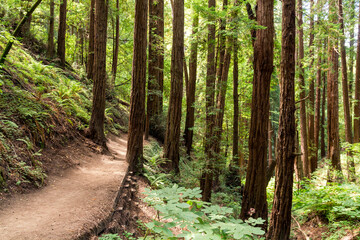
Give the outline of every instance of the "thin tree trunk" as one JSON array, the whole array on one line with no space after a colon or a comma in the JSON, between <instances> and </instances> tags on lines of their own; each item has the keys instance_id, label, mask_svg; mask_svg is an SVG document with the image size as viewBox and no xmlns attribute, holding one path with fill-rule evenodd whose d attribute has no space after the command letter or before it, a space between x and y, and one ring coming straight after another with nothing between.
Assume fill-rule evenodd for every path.
<instances>
[{"instance_id":1,"label":"thin tree trunk","mask_svg":"<svg viewBox=\"0 0 360 240\"><path fill-rule=\"evenodd\" d=\"M66 32L66 28L67 22L66 24L67 5L67 0L61 0L60 9L59 20L58 37L57 44L58 42L57 51L57 56L59 57L61 66L64 67L65 67L65 50Z\"/></svg>"},{"instance_id":2,"label":"thin tree trunk","mask_svg":"<svg viewBox=\"0 0 360 240\"><path fill-rule=\"evenodd\" d=\"M355 24L351 27L350 28L350 39L349 58L349 93L350 99L353 99L353 91L354 73L354 60L355 56L354 43L355 34L354 32L355 28ZM350 0L350 8L351 10L350 15L350 19L355 19L355 0ZM352 108L352 101L350 101L350 111Z\"/></svg>"},{"instance_id":3,"label":"thin tree trunk","mask_svg":"<svg viewBox=\"0 0 360 240\"><path fill-rule=\"evenodd\" d=\"M32 14L42 1L43 0L37 0L20 22L17 26L12 35L13 37L17 38L20 36L21 30L23 26L27 20ZM12 45L13 45L14 41L12 38L7 44L5 47L0 59L0 67L1 69L1 64L3 64L5 60L7 55L11 49Z\"/></svg>"},{"instance_id":4,"label":"thin tree trunk","mask_svg":"<svg viewBox=\"0 0 360 240\"><path fill-rule=\"evenodd\" d=\"M191 44L190 50L189 69L189 81L186 87L187 87L186 91L187 95L186 102L187 106L186 113L186 117L184 134L185 144L187 151L187 153L190 157L190 153L192 149L193 135L193 130L195 119L195 109L194 105L195 101L196 79L197 73L197 60L198 44L196 36L198 30L197 30L199 23L199 17L198 13L194 13L193 24L192 29L193 27L192 34L193 38Z\"/></svg>"},{"instance_id":5,"label":"thin tree trunk","mask_svg":"<svg viewBox=\"0 0 360 240\"><path fill-rule=\"evenodd\" d=\"M113 41L115 42L114 47L113 55L112 70L112 76L111 85L114 89L115 87L115 82L116 78L118 61L119 43L119 36L120 32L119 17L120 12L119 5L119 0L116 0L116 14L115 33L115 38Z\"/></svg>"},{"instance_id":6,"label":"thin tree trunk","mask_svg":"<svg viewBox=\"0 0 360 240\"><path fill-rule=\"evenodd\" d=\"M325 119L326 97L326 91L327 87L326 80L326 73L327 72L323 71L322 76L322 80L323 84L322 93L321 113L321 117L320 132L321 130L320 136L321 150L320 152L321 158L325 158L326 156L325 136ZM324 63L326 62L326 58L324 57L323 61ZM324 49L326 49L326 44L324 44Z\"/></svg>"},{"instance_id":7,"label":"thin tree trunk","mask_svg":"<svg viewBox=\"0 0 360 240\"><path fill-rule=\"evenodd\" d=\"M270 100L269 101L271 76L273 71L274 26L273 12L274 10L274 2L271 0L257 0L257 14L256 18L259 25L266 27L266 29L260 29L256 30L256 38L254 44L254 74L251 113L251 120L249 140L249 158L246 178L246 182L243 195L241 214L241 219L248 219L251 215L254 219L259 217L265 220L263 227L266 229L268 211L266 197L266 181L267 159L267 144L268 124L267 119L269 118ZM255 213L251 214L251 209L255 209Z\"/></svg>"},{"instance_id":8,"label":"thin tree trunk","mask_svg":"<svg viewBox=\"0 0 360 240\"><path fill-rule=\"evenodd\" d=\"M302 5L302 0L298 0L297 3L298 21L299 55L298 61L299 69L299 83L301 91L300 94L300 124L301 150L302 154L301 156L304 170L304 174L306 178L310 178L311 167L309 162L308 151L307 133L306 114L306 107L305 100L306 96L305 89L305 82L303 65L304 53L303 33L303 29L302 24L303 26L302 13L303 10Z\"/></svg>"},{"instance_id":9,"label":"thin tree trunk","mask_svg":"<svg viewBox=\"0 0 360 240\"><path fill-rule=\"evenodd\" d=\"M54 37L54 0L50 0L50 9L49 26L48 39L47 54L47 58L49 58L49 59L53 58L55 52Z\"/></svg>"},{"instance_id":10,"label":"thin tree trunk","mask_svg":"<svg viewBox=\"0 0 360 240\"><path fill-rule=\"evenodd\" d=\"M344 109L345 129L345 137L347 142L351 144L353 143L352 132L351 116L350 111L350 107L348 89L347 65L346 58L345 39L341 37L340 41L341 47L341 57L342 71L343 105ZM347 161L347 167L349 179L350 181L354 181L355 171L355 166L354 161L351 160L352 156L351 152L348 152ZM342 0L338 0L339 10L339 19L341 31L343 36L345 37L344 25L343 12L343 7Z\"/></svg>"},{"instance_id":11,"label":"thin tree trunk","mask_svg":"<svg viewBox=\"0 0 360 240\"><path fill-rule=\"evenodd\" d=\"M94 73L93 98L92 114L89 125L89 136L93 141L102 146L106 147L106 140L104 132L105 108L105 100L106 78L106 52L107 30L107 20L108 2L101 0L96 0L95 17L97 20L95 23L95 36L94 63L94 67L96 70Z\"/></svg>"},{"instance_id":12,"label":"thin tree trunk","mask_svg":"<svg viewBox=\"0 0 360 240\"><path fill-rule=\"evenodd\" d=\"M356 66L355 89L355 94L354 113L354 143L356 143L360 142L360 43L360 13L359 15L358 35L357 46Z\"/></svg>"},{"instance_id":13,"label":"thin tree trunk","mask_svg":"<svg viewBox=\"0 0 360 240\"><path fill-rule=\"evenodd\" d=\"M314 157L316 157L316 163L315 168L317 168L318 155L319 145L320 125L320 121L321 115L320 116L321 98L321 89L322 85L321 83L322 77L321 73L322 75L321 62L322 64L321 57L320 53L319 51L318 58L317 68L316 77L316 91L315 110L315 115L314 134ZM319 43L319 47L320 49L320 45Z\"/></svg>"},{"instance_id":14,"label":"thin tree trunk","mask_svg":"<svg viewBox=\"0 0 360 240\"><path fill-rule=\"evenodd\" d=\"M331 160L332 166L335 170L341 171L340 158L339 128L338 88L338 71L339 67L337 50L338 44L338 40L336 36L329 36L328 43L328 58L329 66L327 84L327 95L328 105L327 109L328 117L328 158ZM336 24L337 20L336 1L334 0L330 0L329 5L329 19L331 23Z\"/></svg>"},{"instance_id":15,"label":"thin tree trunk","mask_svg":"<svg viewBox=\"0 0 360 240\"><path fill-rule=\"evenodd\" d=\"M228 74L230 65L231 55L231 41L229 37L228 40L224 34L226 27L226 19L220 19L220 31L223 31L219 35L219 53L220 58L219 65L217 72L218 77L216 89L217 89L216 104L215 126L214 129L214 138L213 145L215 156L219 156L221 143L223 120L224 117L225 101L227 86ZM221 168L221 164L222 163L218 162L215 167L215 175L213 183L213 187L217 188L219 185L219 179ZM224 0L223 3L223 8L224 12L227 9L228 1ZM228 46L226 46L226 41L229 41Z\"/></svg>"},{"instance_id":16,"label":"thin tree trunk","mask_svg":"<svg viewBox=\"0 0 360 240\"><path fill-rule=\"evenodd\" d=\"M126 159L129 164L129 168L131 171L138 172L142 169L143 157L143 136L145 112L145 101L146 69L147 35L147 25L148 1L136 0L135 7L134 41L132 71L132 85L130 105L130 110L129 129L127 150Z\"/></svg>"},{"instance_id":17,"label":"thin tree trunk","mask_svg":"<svg viewBox=\"0 0 360 240\"><path fill-rule=\"evenodd\" d=\"M214 104L216 72L215 53L215 18L213 14L209 14L208 19L209 22L208 27L208 37L207 62L206 85L206 122L205 143L205 147L206 163L205 170L202 175L200 185L202 192L202 201L210 201L213 176L213 161L214 159L212 145L212 141L214 122ZM208 6L209 10L215 11L216 1L214 0L208 0Z\"/></svg>"},{"instance_id":18,"label":"thin tree trunk","mask_svg":"<svg viewBox=\"0 0 360 240\"><path fill-rule=\"evenodd\" d=\"M147 110L145 128L145 139L148 139L149 134L151 134L150 130L153 123L153 118L157 115L162 113L163 80L164 58L164 0L154 1L156 0L150 0L149 3L149 48L148 71L148 85L147 106Z\"/></svg>"},{"instance_id":19,"label":"thin tree trunk","mask_svg":"<svg viewBox=\"0 0 360 240\"><path fill-rule=\"evenodd\" d=\"M238 84L239 86L238 67L238 41L237 37L234 38L233 49L233 102L234 106L233 125L233 159L231 163L230 167L235 166L240 167L239 158L240 160L239 151L239 101Z\"/></svg>"},{"instance_id":20,"label":"thin tree trunk","mask_svg":"<svg viewBox=\"0 0 360 240\"><path fill-rule=\"evenodd\" d=\"M309 98L309 122L308 126L309 126L308 132L309 146L309 150L310 160L309 158L310 166L310 173L314 172L316 170L317 166L317 158L315 148L315 143L314 136L315 138L314 129L314 113L315 95L313 71L314 55L313 47L314 43L314 12L313 10L314 0L310 0L310 10L311 14L310 19L310 33L309 46L310 50L309 55L310 59L310 75Z\"/></svg>"},{"instance_id":21,"label":"thin tree trunk","mask_svg":"<svg viewBox=\"0 0 360 240\"><path fill-rule=\"evenodd\" d=\"M173 36L173 40L171 64L171 86L167 124L164 147L164 157L171 160L171 169L175 170L176 173L179 173L179 151L180 135L181 113L182 103L183 81L184 48L184 0L174 0Z\"/></svg>"},{"instance_id":22,"label":"thin tree trunk","mask_svg":"<svg viewBox=\"0 0 360 240\"><path fill-rule=\"evenodd\" d=\"M291 210L292 204L293 182L294 165L295 155L295 136L296 132L295 123L295 84L294 80L295 74L295 33L296 29L295 24L295 0L283 0L282 17L282 40L281 63L280 70L281 74L280 85L280 102L279 135L278 156L277 161L275 190L272 211L267 239L272 240L277 240L289 239L291 227Z\"/></svg>"},{"instance_id":23,"label":"thin tree trunk","mask_svg":"<svg viewBox=\"0 0 360 240\"><path fill-rule=\"evenodd\" d=\"M94 46L95 36L94 32L95 16L95 0L91 0L90 16L89 29L89 42L88 49L87 68L87 78L89 79L93 79L94 70Z\"/></svg>"}]
</instances>

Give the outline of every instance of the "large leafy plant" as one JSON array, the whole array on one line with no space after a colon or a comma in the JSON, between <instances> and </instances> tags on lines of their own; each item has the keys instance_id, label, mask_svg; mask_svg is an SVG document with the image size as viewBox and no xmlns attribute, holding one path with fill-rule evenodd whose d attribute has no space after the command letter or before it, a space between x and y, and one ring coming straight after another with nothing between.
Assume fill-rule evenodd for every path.
<instances>
[{"instance_id":1,"label":"large leafy plant","mask_svg":"<svg viewBox=\"0 0 360 240\"><path fill-rule=\"evenodd\" d=\"M154 190L146 189L147 197L143 200L158 210L158 219L145 224L147 229L146 236L139 239L194 239L198 240L237 239L252 239L256 236L263 235L265 232L255 225L262 224L264 220L251 218L245 222L239 219L231 217L233 209L211 204L200 200L201 196L201 192L200 188L188 189L179 186L175 184L171 187L166 187L162 189Z\"/></svg>"}]
</instances>

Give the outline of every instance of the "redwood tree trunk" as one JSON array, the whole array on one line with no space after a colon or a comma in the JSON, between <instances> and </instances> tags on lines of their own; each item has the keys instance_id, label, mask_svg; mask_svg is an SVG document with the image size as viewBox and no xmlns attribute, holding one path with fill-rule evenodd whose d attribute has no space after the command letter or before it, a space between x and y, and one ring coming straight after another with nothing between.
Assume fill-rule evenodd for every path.
<instances>
[{"instance_id":1,"label":"redwood tree trunk","mask_svg":"<svg viewBox=\"0 0 360 240\"><path fill-rule=\"evenodd\" d=\"M303 65L304 53L303 33L303 29L302 24L303 26L302 13L303 10L302 5L302 0L298 0L297 5L298 19L299 51L298 66L299 64L299 83L301 91L300 94L300 124L301 150L302 154L301 156L303 164L304 174L306 178L310 178L311 167L309 162L308 151L308 143L306 117L306 108L305 99L306 95L305 90L305 82Z\"/></svg>"},{"instance_id":2,"label":"redwood tree trunk","mask_svg":"<svg viewBox=\"0 0 360 240\"><path fill-rule=\"evenodd\" d=\"M326 86L322 86L321 82L322 78L322 75L321 62L322 64L320 52L318 58L317 68L316 77L316 91L315 110L315 115L314 134L314 150L316 159L316 163L315 167L317 168L317 159L319 147L320 123L321 113L320 109L321 105L321 87L325 88L324 87Z\"/></svg>"},{"instance_id":3,"label":"redwood tree trunk","mask_svg":"<svg viewBox=\"0 0 360 240\"><path fill-rule=\"evenodd\" d=\"M235 166L239 167L240 165L239 158L240 160L239 151L239 98L238 87L239 83L238 70L238 41L237 37L234 38L233 49L233 102L234 106L233 125L233 159L230 166Z\"/></svg>"},{"instance_id":4,"label":"redwood tree trunk","mask_svg":"<svg viewBox=\"0 0 360 240\"><path fill-rule=\"evenodd\" d=\"M87 78L89 79L93 79L94 59L94 44L95 38L94 31L95 11L95 0L91 0L90 16L89 29L89 44L88 49L87 68Z\"/></svg>"},{"instance_id":5,"label":"redwood tree trunk","mask_svg":"<svg viewBox=\"0 0 360 240\"><path fill-rule=\"evenodd\" d=\"M359 47L360 39L360 24L359 25L358 30L357 50L356 63L356 67L355 86L355 94L354 113L354 143L356 143L360 142L360 45ZM360 14L359 15L359 23L360 23Z\"/></svg>"},{"instance_id":6,"label":"redwood tree trunk","mask_svg":"<svg viewBox=\"0 0 360 240\"><path fill-rule=\"evenodd\" d=\"M339 128L338 88L338 71L339 67L338 58L337 48L338 44L338 39L334 36L329 36L328 45L328 58L329 66L327 84L327 95L328 105L327 109L328 117L328 158L331 159L332 167L336 170L341 171L340 158ZM329 19L332 23L337 24L336 5L336 0L331 0L329 3Z\"/></svg>"},{"instance_id":7,"label":"redwood tree trunk","mask_svg":"<svg viewBox=\"0 0 360 240\"><path fill-rule=\"evenodd\" d=\"M127 150L126 159L129 164L129 169L134 172L138 172L142 169L143 149L143 135L145 112L145 101L146 69L147 34L147 24L148 2L143 0L136 0L135 5L134 43L133 57L132 70L132 84L130 106L130 110L129 129Z\"/></svg>"},{"instance_id":8,"label":"redwood tree trunk","mask_svg":"<svg viewBox=\"0 0 360 240\"><path fill-rule=\"evenodd\" d=\"M52 58L53 58L55 52L54 37L54 0L50 0L50 9L49 26L48 39L47 54L47 58L51 59Z\"/></svg>"},{"instance_id":9,"label":"redwood tree trunk","mask_svg":"<svg viewBox=\"0 0 360 240\"><path fill-rule=\"evenodd\" d=\"M89 125L89 135L91 139L98 144L106 147L106 140L104 132L105 108L105 100L106 78L106 51L107 29L107 12L108 8L107 1L100 0L96 0L95 16L96 20L95 25L95 38L94 61L94 67L96 70L94 73L93 98L92 114Z\"/></svg>"},{"instance_id":10,"label":"redwood tree trunk","mask_svg":"<svg viewBox=\"0 0 360 240\"><path fill-rule=\"evenodd\" d=\"M184 47L184 0L174 0L173 36L173 40L171 64L171 88L167 121L167 126L164 147L164 157L171 160L171 168L177 173L179 173L179 151L180 135L181 113L182 102L183 82Z\"/></svg>"},{"instance_id":11,"label":"redwood tree trunk","mask_svg":"<svg viewBox=\"0 0 360 240\"><path fill-rule=\"evenodd\" d=\"M256 38L254 44L254 71L251 116L251 120L249 140L249 158L246 178L246 182L243 196L241 213L240 217L247 220L251 215L251 208L255 209L255 213L251 216L257 218L259 217L265 220L264 228L266 229L268 211L266 197L266 180L267 158L268 123L270 104L269 98L271 77L273 70L274 25L273 17L274 3L272 0L257 0L257 23L262 26L266 27L266 29L258 29L256 32Z\"/></svg>"},{"instance_id":12,"label":"redwood tree trunk","mask_svg":"<svg viewBox=\"0 0 360 240\"><path fill-rule=\"evenodd\" d=\"M59 24L58 33L58 39L57 54L60 60L60 63L62 67L65 67L65 52L66 30L66 22L67 4L67 0L62 0L61 4L60 5Z\"/></svg>"},{"instance_id":13,"label":"redwood tree trunk","mask_svg":"<svg viewBox=\"0 0 360 240\"><path fill-rule=\"evenodd\" d=\"M348 89L348 81L346 55L345 42L345 38L340 38L341 50L342 79L343 99L344 114L345 124L345 139L348 143L353 144L352 131L352 126L351 122L350 107ZM349 152L347 160L347 164L349 180L354 181L355 171L355 166L354 161L350 159L352 154ZM338 0L339 12L339 19L341 31L343 36L345 37L344 25L343 14L343 7L342 0Z\"/></svg>"},{"instance_id":14,"label":"redwood tree trunk","mask_svg":"<svg viewBox=\"0 0 360 240\"><path fill-rule=\"evenodd\" d=\"M191 44L191 49L189 63L189 81L186 87L186 102L187 106L186 111L186 117L184 135L185 144L187 151L187 153L190 157L190 153L192 149L193 135L193 130L195 119L194 115L195 111L194 105L195 101L196 80L197 70L197 61L198 43L196 38L199 21L199 15L194 12L192 36L194 38Z\"/></svg>"},{"instance_id":15,"label":"redwood tree trunk","mask_svg":"<svg viewBox=\"0 0 360 240\"><path fill-rule=\"evenodd\" d=\"M163 85L164 53L164 0L149 0L149 44L148 75L148 85L147 106L147 110L145 132L145 139L149 139L148 138L150 131L150 127L153 123L153 117L157 115L162 113L162 103Z\"/></svg>"},{"instance_id":16,"label":"redwood tree trunk","mask_svg":"<svg viewBox=\"0 0 360 240\"><path fill-rule=\"evenodd\" d=\"M202 175L200 183L200 187L202 191L202 201L210 201L213 175L213 157L212 141L214 121L214 104L216 71L215 58L215 19L213 15L209 13L208 20L209 21L208 28L208 36L207 63L206 86L206 125L205 140L204 138L205 145L206 165L205 170ZM208 8L213 11L215 11L216 1L214 0L208 0Z\"/></svg>"},{"instance_id":17,"label":"redwood tree trunk","mask_svg":"<svg viewBox=\"0 0 360 240\"><path fill-rule=\"evenodd\" d=\"M317 152L315 151L314 120L314 112L315 96L314 81L313 72L314 54L313 48L314 42L314 16L315 18L313 11L314 0L310 0L310 10L311 14L310 19L310 30L309 49L310 47L309 57L311 58L310 63L310 75L309 98L309 122L308 126L309 126L308 130L309 148L309 153L310 157L309 161L310 167L310 173L314 172L316 170L317 166L317 155L316 157Z\"/></svg>"},{"instance_id":18,"label":"redwood tree trunk","mask_svg":"<svg viewBox=\"0 0 360 240\"><path fill-rule=\"evenodd\" d=\"M116 0L116 14L115 33L115 38L113 41L115 42L114 47L113 53L112 72L112 79L111 84L112 82L112 87L115 87L115 82L116 78L118 61L119 43L119 33L120 29L119 22L119 13L120 15L119 8L119 0Z\"/></svg>"},{"instance_id":19,"label":"redwood tree trunk","mask_svg":"<svg viewBox=\"0 0 360 240\"><path fill-rule=\"evenodd\" d=\"M280 102L279 135L278 153L277 162L275 191L268 235L266 239L273 240L277 240L289 239L291 226L291 212L292 202L293 180L295 152L295 136L296 132L295 125L295 85L294 81L295 73L295 33L296 29L295 24L295 0L283 0L282 17L282 40L281 63L280 70L281 74L280 85Z\"/></svg>"},{"instance_id":20,"label":"redwood tree trunk","mask_svg":"<svg viewBox=\"0 0 360 240\"><path fill-rule=\"evenodd\" d=\"M326 157L325 135L325 117L326 99L326 91L327 87L326 80L326 74L325 70L322 74L323 88L322 94L321 113L320 136L321 149L320 153L321 157L322 158ZM326 61L326 57L322 60L325 62ZM325 46L325 44L323 45ZM327 47L323 47L325 48Z\"/></svg>"}]
</instances>

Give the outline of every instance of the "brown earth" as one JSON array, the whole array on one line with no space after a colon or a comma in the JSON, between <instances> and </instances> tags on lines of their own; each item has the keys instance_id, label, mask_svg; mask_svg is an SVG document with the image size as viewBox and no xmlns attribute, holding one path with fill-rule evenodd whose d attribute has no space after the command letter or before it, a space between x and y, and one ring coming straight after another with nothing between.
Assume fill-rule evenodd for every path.
<instances>
[{"instance_id":1,"label":"brown earth","mask_svg":"<svg viewBox=\"0 0 360 240\"><path fill-rule=\"evenodd\" d=\"M93 228L112 213L115 202L120 186L127 171L127 164L125 160L127 137L124 135L120 137L111 136L108 141L109 153L105 155L101 153L101 149L86 139L80 140L60 150L54 150L45 154L47 163L44 165L53 166L48 169L49 175L46 187L26 194L15 194L10 197L0 200L0 239L5 240L12 239L16 240L29 239L33 240L40 239L76 239L90 229Z\"/></svg>"}]
</instances>

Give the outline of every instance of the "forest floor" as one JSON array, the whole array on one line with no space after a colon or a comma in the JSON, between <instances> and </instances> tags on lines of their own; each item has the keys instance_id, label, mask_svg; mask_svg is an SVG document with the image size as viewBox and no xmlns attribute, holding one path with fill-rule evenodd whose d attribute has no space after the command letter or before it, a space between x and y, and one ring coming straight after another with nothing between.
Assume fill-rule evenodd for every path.
<instances>
[{"instance_id":1,"label":"forest floor","mask_svg":"<svg viewBox=\"0 0 360 240\"><path fill-rule=\"evenodd\" d=\"M111 213L122 181L127 171L127 164L125 160L127 142L126 134L120 137L110 136L107 143L110 153L103 154L100 149L89 140L85 139L78 139L68 146L61 149L53 149L43 153L44 160L49 162L44 163L48 171L47 185L43 188L23 194L17 193L11 196L0 196L0 239L9 240L14 239L18 240L25 239L75 239L99 223Z\"/></svg>"}]
</instances>

